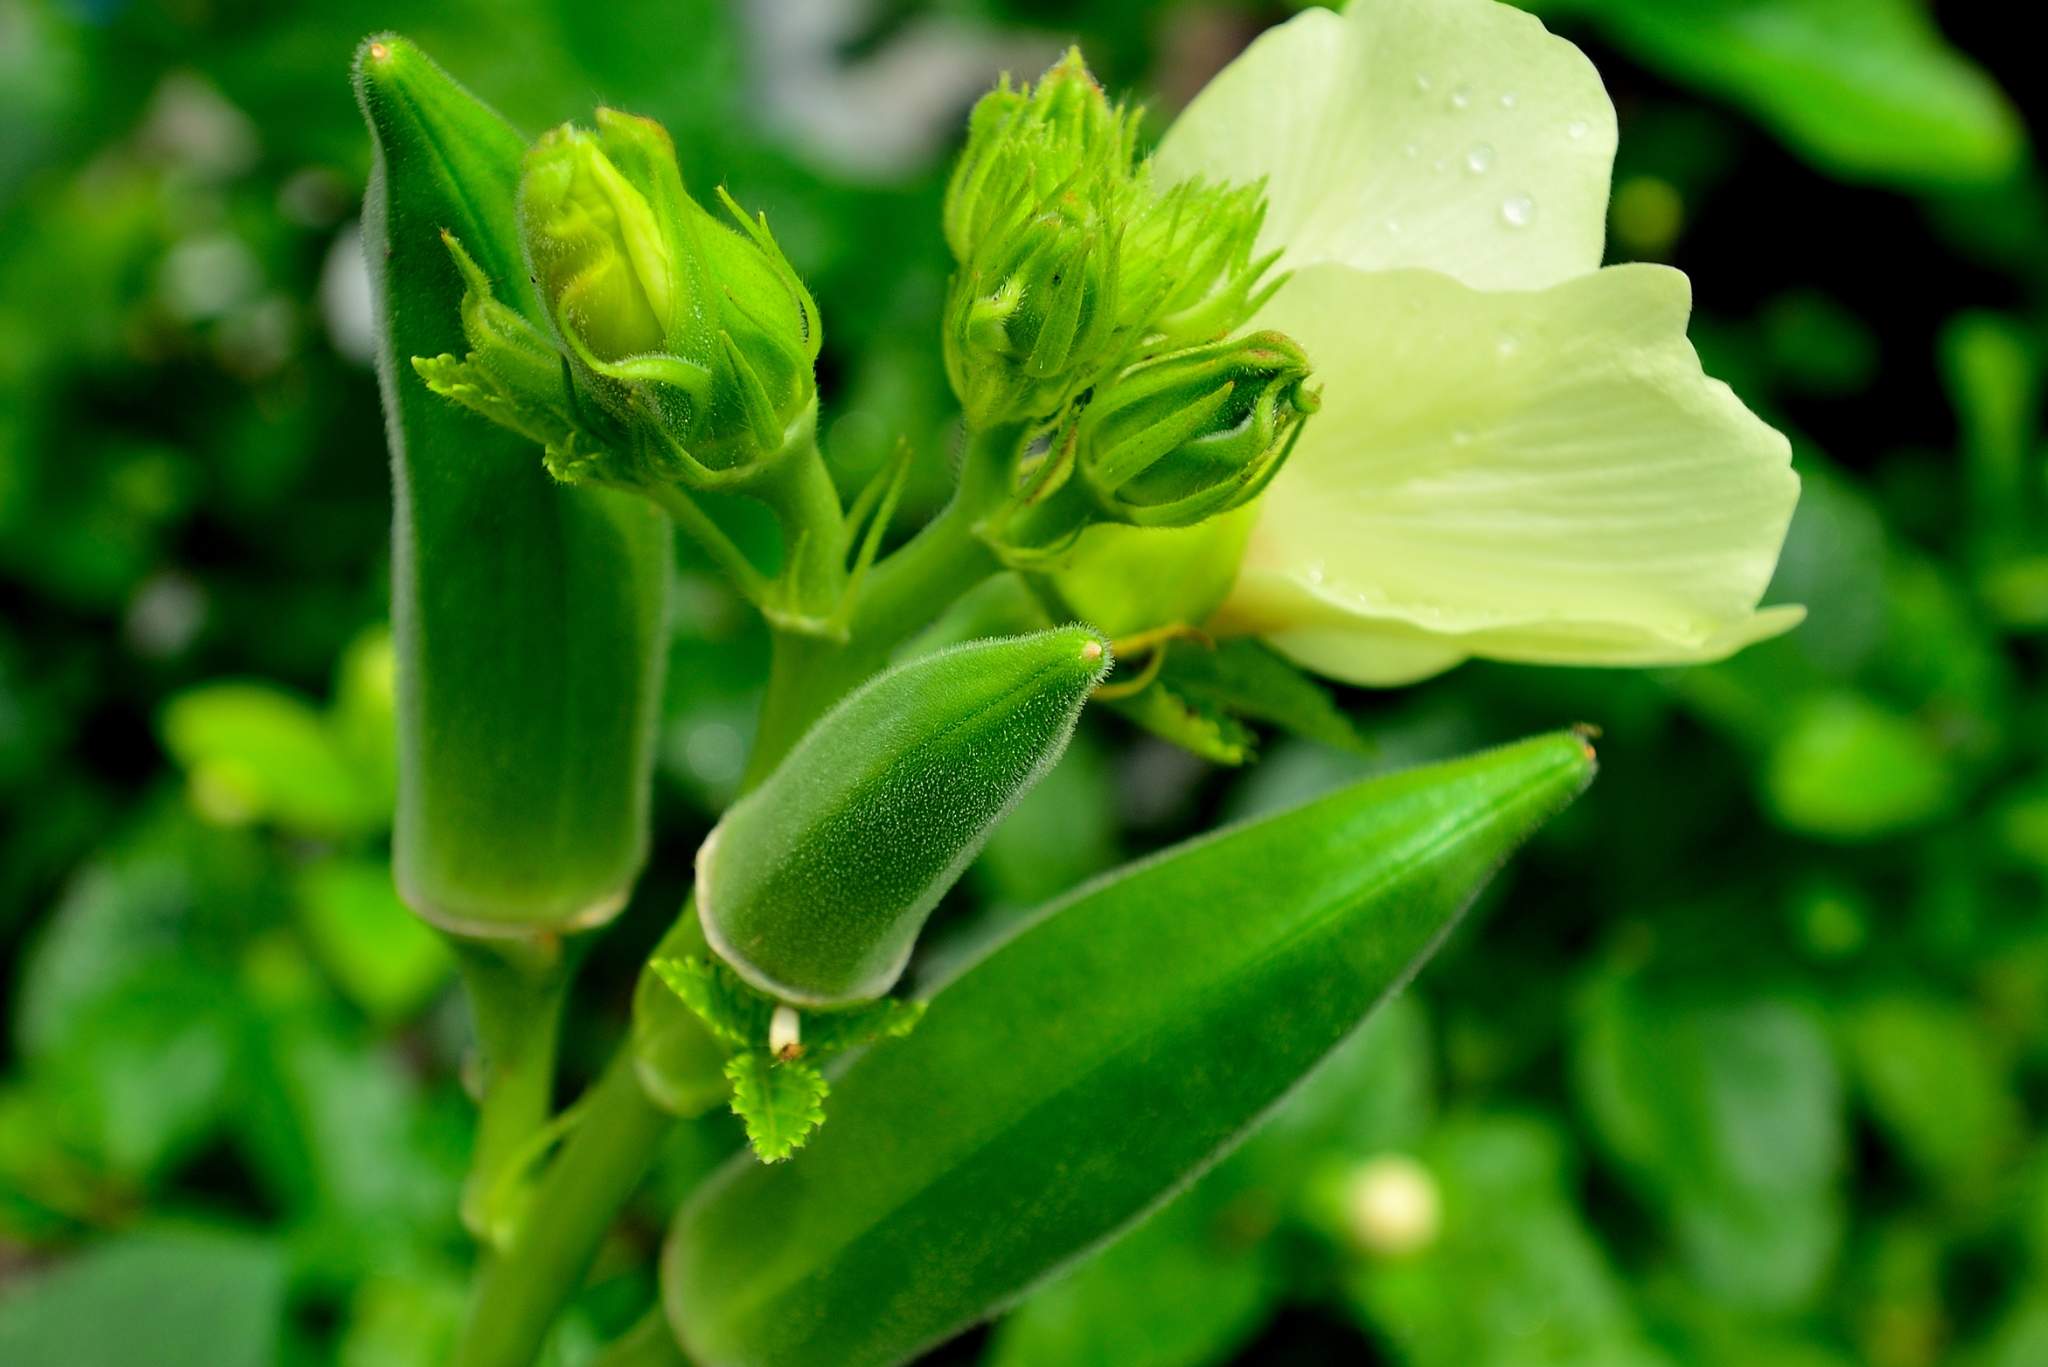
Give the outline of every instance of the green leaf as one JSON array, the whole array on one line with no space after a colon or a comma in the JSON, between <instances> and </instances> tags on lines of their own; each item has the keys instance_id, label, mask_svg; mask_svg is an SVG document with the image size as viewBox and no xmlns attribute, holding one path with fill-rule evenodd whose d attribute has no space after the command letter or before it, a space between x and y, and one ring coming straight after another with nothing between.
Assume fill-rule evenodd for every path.
<instances>
[{"instance_id":1,"label":"green leaf","mask_svg":"<svg viewBox=\"0 0 2048 1367\"><path fill-rule=\"evenodd\" d=\"M1256 639L1246 637L1226 641L1211 649L1182 646L1171 648L1161 673L1161 682L1183 699L1245 719L1270 724L1341 751L1368 755L1373 748L1336 702L1331 692Z\"/></svg>"},{"instance_id":2,"label":"green leaf","mask_svg":"<svg viewBox=\"0 0 2048 1367\"><path fill-rule=\"evenodd\" d=\"M887 998L864 1006L837 1012L804 1014L801 1018L801 1042L805 1057L815 1062L887 1039L901 1038L909 1034L923 1018L928 1007L928 1002Z\"/></svg>"},{"instance_id":3,"label":"green leaf","mask_svg":"<svg viewBox=\"0 0 2048 1367\"><path fill-rule=\"evenodd\" d=\"M1194 1367L1223 1361L1257 1330L1285 1286L1283 1267L1261 1237L1267 1230L1233 1230L1218 1203L1190 1192L1152 1216L1074 1273L1037 1292L1021 1310L1005 1319L996 1334L987 1367Z\"/></svg>"},{"instance_id":4,"label":"green leaf","mask_svg":"<svg viewBox=\"0 0 2048 1367\"><path fill-rule=\"evenodd\" d=\"M801 1013L753 989L721 960L695 956L678 959L655 957L647 967L676 995L716 1041L735 1053L722 1070L731 1087L731 1108L744 1119L757 1156L770 1163L786 1158L825 1119L820 1104L828 1091L816 1065L837 1054L910 1033L924 1014L925 1004L887 998L843 1011ZM775 1023L780 1016L793 1034L787 1042L775 1039Z\"/></svg>"},{"instance_id":5,"label":"green leaf","mask_svg":"<svg viewBox=\"0 0 2048 1367\"><path fill-rule=\"evenodd\" d=\"M1673 1367L1643 1336L1624 1287L1573 1204L1565 1153L1557 1134L1541 1122L1518 1116L1470 1116L1451 1121L1431 1140L1422 1157L1441 1194L1441 1228L1434 1240L1414 1253L1363 1261L1346 1283L1346 1294L1357 1312L1396 1347L1397 1360L1412 1367Z\"/></svg>"},{"instance_id":6,"label":"green leaf","mask_svg":"<svg viewBox=\"0 0 2048 1367\"><path fill-rule=\"evenodd\" d=\"M752 1149L763 1163L778 1163L788 1158L825 1119L822 1103L829 1090L824 1076L814 1067L799 1060L778 1060L762 1052L746 1052L729 1059L725 1072L732 1085L732 1110L743 1120Z\"/></svg>"},{"instance_id":7,"label":"green leaf","mask_svg":"<svg viewBox=\"0 0 2048 1367\"><path fill-rule=\"evenodd\" d=\"M209 817L223 822L272 821L304 834L332 836L360 835L380 829L389 816L388 796L379 789L375 774L357 765L320 713L299 697L269 685L257 683L213 683L178 694L165 708L161 722L166 747L186 770L196 805Z\"/></svg>"},{"instance_id":8,"label":"green leaf","mask_svg":"<svg viewBox=\"0 0 2048 1367\"><path fill-rule=\"evenodd\" d=\"M448 981L454 963L441 936L411 914L397 896L389 868L384 862L336 857L309 864L298 873L297 886L300 924L317 957L346 996L371 1017L380 1021L398 1021L419 1010Z\"/></svg>"},{"instance_id":9,"label":"green leaf","mask_svg":"<svg viewBox=\"0 0 2048 1367\"><path fill-rule=\"evenodd\" d=\"M1578 735L1553 734L1467 759L1367 782L1292 812L1190 843L1089 886L1038 914L943 986L915 1035L873 1047L834 1081L834 1118L795 1164L728 1166L678 1215L664 1259L664 1302L689 1354L715 1363L854 1366L901 1361L1001 1305L1141 1215L1235 1141L1426 959L1500 862L1590 780L1593 756Z\"/></svg>"},{"instance_id":10,"label":"green leaf","mask_svg":"<svg viewBox=\"0 0 2048 1367\"><path fill-rule=\"evenodd\" d=\"M1848 1017L1850 1044L1861 1088L1876 1119L1917 1170L1943 1187L1980 1190L2005 1169L2021 1130L2014 1082L1986 1029L1963 1011L1937 997L1896 995L1862 1004Z\"/></svg>"},{"instance_id":11,"label":"green leaf","mask_svg":"<svg viewBox=\"0 0 2048 1367\"><path fill-rule=\"evenodd\" d=\"M1981 69L1946 43L1921 0L1615 0L1556 0L1534 8L1592 16L1612 39L1648 64L1676 78L1739 103L1820 165L1845 178L1906 185L1980 184L1996 180L2017 166L2026 143L2019 117L2001 90Z\"/></svg>"},{"instance_id":12,"label":"green leaf","mask_svg":"<svg viewBox=\"0 0 2048 1367\"><path fill-rule=\"evenodd\" d=\"M1925 824L1943 814L1953 802L1954 776L1932 737L1920 725L1857 694L1839 691L1809 700L1796 707L1771 752L1764 776L1766 794L1778 819L1794 831L1848 841L1870 840Z\"/></svg>"},{"instance_id":13,"label":"green leaf","mask_svg":"<svg viewBox=\"0 0 2048 1367\"><path fill-rule=\"evenodd\" d=\"M1182 694L1161 679L1131 697L1111 701L1108 705L1136 724L1202 758L1218 764L1236 767L1252 760L1258 740L1244 723L1216 704Z\"/></svg>"},{"instance_id":14,"label":"green leaf","mask_svg":"<svg viewBox=\"0 0 2048 1367\"><path fill-rule=\"evenodd\" d=\"M227 1231L168 1231L131 1234L96 1247L42 1277L12 1287L0 1306L0 1361L24 1367L135 1367L269 1367L280 1360L287 1272L282 1250L268 1241Z\"/></svg>"},{"instance_id":15,"label":"green leaf","mask_svg":"<svg viewBox=\"0 0 2048 1367\"><path fill-rule=\"evenodd\" d=\"M714 1038L735 1049L757 1048L765 1043L775 1003L746 984L733 970L717 959L691 957L679 959L657 958L650 960L649 967L703 1023Z\"/></svg>"},{"instance_id":16,"label":"green leaf","mask_svg":"<svg viewBox=\"0 0 2048 1367\"><path fill-rule=\"evenodd\" d=\"M1779 1311L1805 1301L1825 1274L1842 1233L1840 1183L1846 1146L1841 1082L1827 1038L1809 1008L1776 997L1689 1000L1620 979L1596 989L1576 1045L1575 1082L1598 1135L1635 1191L1667 1220L1674 1241L1703 1285L1728 1302Z\"/></svg>"},{"instance_id":17,"label":"green leaf","mask_svg":"<svg viewBox=\"0 0 2048 1367\"><path fill-rule=\"evenodd\" d=\"M450 929L585 926L615 913L643 863L673 537L651 504L629 495L557 486L543 470L540 449L429 392L408 362L465 349L459 313L464 284L441 236L453 232L514 309L538 318L517 244L514 198L525 139L404 40L387 34L364 43L356 62L356 91L377 155L362 222L378 323L378 365L397 496L392 580L401 769L393 848L396 877L409 906Z\"/></svg>"}]
</instances>

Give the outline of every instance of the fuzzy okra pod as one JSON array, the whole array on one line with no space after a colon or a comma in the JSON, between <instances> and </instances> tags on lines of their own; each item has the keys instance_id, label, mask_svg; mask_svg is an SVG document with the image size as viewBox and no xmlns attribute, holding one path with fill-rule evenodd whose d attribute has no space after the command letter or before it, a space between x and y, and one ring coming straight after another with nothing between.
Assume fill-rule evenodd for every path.
<instances>
[{"instance_id":1,"label":"fuzzy okra pod","mask_svg":"<svg viewBox=\"0 0 2048 1367\"><path fill-rule=\"evenodd\" d=\"M537 321L540 315L519 253L515 199L526 140L402 39L387 35L366 41L356 60L356 93L372 132L376 158L363 221L379 323L378 367L391 451L394 487L393 616L399 669L400 787L394 836L394 868L403 896L419 914L447 929L486 936L561 931L601 922L622 904L643 860L671 546L669 530L653 507L630 495L557 485L546 475L538 446L428 392L409 360L462 351L465 284L451 240L489 283L495 303Z\"/></svg>"},{"instance_id":2,"label":"fuzzy okra pod","mask_svg":"<svg viewBox=\"0 0 2048 1367\"><path fill-rule=\"evenodd\" d=\"M784 1001L815 1009L844 1006L881 996L897 982L927 915L985 842L994 825L1064 750L1084 701L1111 664L1104 639L1088 628L1069 626L1020 637L974 643L910 661L879 675L820 719L761 786L728 811L698 852L697 895L704 932L712 948L754 988Z\"/></svg>"},{"instance_id":3,"label":"fuzzy okra pod","mask_svg":"<svg viewBox=\"0 0 2048 1367\"><path fill-rule=\"evenodd\" d=\"M1368 780L1291 811L1189 842L1096 881L1022 920L935 990L925 1021L909 1038L879 1044L834 1079L834 1117L796 1162L771 1167L736 1159L701 1186L672 1223L663 1264L664 1306L689 1361L728 1367L889 1367L992 1313L1143 1215L1234 1144L1428 958L1502 861L1593 778L1595 758L1581 735L1560 732L1457 761Z\"/></svg>"}]
</instances>

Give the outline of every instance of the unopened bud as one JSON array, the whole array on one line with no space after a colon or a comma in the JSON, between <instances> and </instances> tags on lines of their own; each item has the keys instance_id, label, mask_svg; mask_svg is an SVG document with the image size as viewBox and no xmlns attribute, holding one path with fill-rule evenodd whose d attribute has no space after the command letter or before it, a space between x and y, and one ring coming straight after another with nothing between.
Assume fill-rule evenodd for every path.
<instances>
[{"instance_id":1,"label":"unopened bud","mask_svg":"<svg viewBox=\"0 0 2048 1367\"><path fill-rule=\"evenodd\" d=\"M943 216L947 241L958 263L945 337L949 374L972 425L1024 420L1056 413L1101 371L1114 364L1127 337L1119 290L1122 226L1137 189L1133 176L1135 115L1109 102L1075 50L1032 86L1013 90L1006 80L978 103L971 119L968 145L949 183Z\"/></svg>"},{"instance_id":2,"label":"unopened bud","mask_svg":"<svg viewBox=\"0 0 2048 1367\"><path fill-rule=\"evenodd\" d=\"M1165 355L1130 367L1097 393L1080 415L1076 451L1079 477L1110 519L1143 526L1185 526L1238 506L1259 492L1283 463L1305 419L1319 407L1318 395L1307 387L1309 360L1299 347L1282 334L1266 332Z\"/></svg>"},{"instance_id":3,"label":"unopened bud","mask_svg":"<svg viewBox=\"0 0 2048 1367\"><path fill-rule=\"evenodd\" d=\"M747 472L784 450L791 426L811 419L815 400L814 365L821 338L815 306L761 220L749 220L720 192L739 230L715 219L686 194L669 137L659 123L601 108L593 131L566 125L544 136L528 155L520 192L521 234L549 324L567 356L596 439L562 475L630 485L664 481L713 484Z\"/></svg>"}]
</instances>

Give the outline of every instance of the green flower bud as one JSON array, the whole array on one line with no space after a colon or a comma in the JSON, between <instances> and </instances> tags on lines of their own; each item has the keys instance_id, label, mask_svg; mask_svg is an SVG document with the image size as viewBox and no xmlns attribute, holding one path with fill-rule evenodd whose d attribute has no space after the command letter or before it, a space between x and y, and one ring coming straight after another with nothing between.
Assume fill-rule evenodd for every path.
<instances>
[{"instance_id":1,"label":"green flower bud","mask_svg":"<svg viewBox=\"0 0 2048 1367\"><path fill-rule=\"evenodd\" d=\"M1243 504L1264 488L1286 458L1307 417L1321 406L1318 395L1307 387L1309 364L1301 348L1279 332L1265 332L1175 352L1129 367L1093 397L1079 415L1075 444L1078 475L1102 511L1114 520L1140 526L1186 526Z\"/></svg>"},{"instance_id":2,"label":"green flower bud","mask_svg":"<svg viewBox=\"0 0 2048 1367\"><path fill-rule=\"evenodd\" d=\"M1119 258L1112 219L1098 206L1071 201L1056 203L1005 236L986 253L988 261L972 273L982 288L958 291L946 348L949 374L971 422L978 425L1058 412L1098 374L1118 345L1117 283Z\"/></svg>"},{"instance_id":3,"label":"green flower bud","mask_svg":"<svg viewBox=\"0 0 2048 1367\"><path fill-rule=\"evenodd\" d=\"M751 985L778 998L809 1007L835 1007L879 997L897 982L927 915L985 842L994 825L1062 753L1086 698L1110 666L1104 640L1084 627L1065 627L1017 638L980 642L916 659L880 674L818 721L764 783L729 810L698 852L696 897L704 934L711 947Z\"/></svg>"},{"instance_id":4,"label":"green flower bud","mask_svg":"<svg viewBox=\"0 0 2048 1367\"><path fill-rule=\"evenodd\" d=\"M519 196L522 240L546 317L569 362L591 440L570 459L550 454L558 476L629 485L680 481L702 487L741 479L788 447L792 429L815 420L814 365L821 337L815 304L761 220L748 220L721 190L721 200L738 224L738 231L714 218L686 194L669 135L652 120L600 108L593 131L565 125L544 136L527 155Z\"/></svg>"},{"instance_id":5,"label":"green flower bud","mask_svg":"<svg viewBox=\"0 0 2048 1367\"><path fill-rule=\"evenodd\" d=\"M1286 278L1270 275L1281 254L1278 250L1256 259L1251 255L1265 216L1263 184L1242 186L1214 185L1199 179L1180 183L1148 204L1127 235L1123 255L1125 324L1140 336L1147 355L1224 338L1248 321Z\"/></svg>"},{"instance_id":6,"label":"green flower bud","mask_svg":"<svg viewBox=\"0 0 2048 1367\"><path fill-rule=\"evenodd\" d=\"M976 426L1054 414L1117 358L1128 336L1118 293L1123 224L1137 187L1133 174L1136 119L1130 110L1110 104L1075 49L1035 86L1012 90L1007 79L978 103L970 119L969 142L950 180L942 217L947 241L960 267L953 284L945 341L949 375L971 422Z\"/></svg>"},{"instance_id":7,"label":"green flower bud","mask_svg":"<svg viewBox=\"0 0 2048 1367\"><path fill-rule=\"evenodd\" d=\"M987 526L984 535L1012 567L1056 574L1071 563L1079 535L1091 525L1109 522L1148 528L1185 528L1236 509L1257 496L1285 462L1308 416L1320 406L1318 392L1308 388L1309 364L1301 348L1280 333L1264 332L1169 353L1133 364L1094 388L1075 414L1060 426L1015 506Z\"/></svg>"}]
</instances>

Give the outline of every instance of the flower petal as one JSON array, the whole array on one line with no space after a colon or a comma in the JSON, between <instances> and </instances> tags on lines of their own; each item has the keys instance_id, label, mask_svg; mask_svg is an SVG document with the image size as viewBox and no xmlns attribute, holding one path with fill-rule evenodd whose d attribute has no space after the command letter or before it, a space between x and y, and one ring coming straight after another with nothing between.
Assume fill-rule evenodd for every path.
<instances>
[{"instance_id":1,"label":"flower petal","mask_svg":"<svg viewBox=\"0 0 2048 1367\"><path fill-rule=\"evenodd\" d=\"M1684 275L1661 266L1617 266L1538 292L1480 292L1428 271L1368 273L1330 264L1300 271L1257 319L1298 339L1315 365L1326 403L1266 495L1220 626L1265 635L1302 662L1338 678L1377 683L1431 674L1469 655L1550 663L1651 664L1716 658L1792 624L1783 610L1753 614L1775 566L1798 490L1786 439L1750 413L1724 385L1705 376L1685 335L1691 293Z\"/></svg>"},{"instance_id":2,"label":"flower petal","mask_svg":"<svg viewBox=\"0 0 2048 1367\"><path fill-rule=\"evenodd\" d=\"M1444 272L1478 288L1540 288L1596 269L1601 261L1616 129L1613 109L1594 67L1571 43L1549 34L1534 17L1490 0L1356 0L1346 15L1311 9L1263 35L1206 87L1172 126L1154 161L1167 183L1196 176L1242 182L1266 176L1269 208L1259 250L1285 247L1287 268L1331 260L1367 269L1418 267Z\"/></svg>"}]
</instances>

